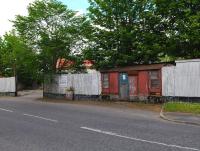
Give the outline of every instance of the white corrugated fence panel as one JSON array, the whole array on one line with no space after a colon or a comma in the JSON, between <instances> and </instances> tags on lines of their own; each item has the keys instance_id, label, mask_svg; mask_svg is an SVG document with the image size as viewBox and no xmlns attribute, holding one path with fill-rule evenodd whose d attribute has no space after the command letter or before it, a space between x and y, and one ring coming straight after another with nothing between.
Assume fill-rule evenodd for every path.
<instances>
[{"instance_id":1,"label":"white corrugated fence panel","mask_svg":"<svg viewBox=\"0 0 200 151\"><path fill-rule=\"evenodd\" d=\"M175 80L176 84L176 96L189 97L200 97L200 60L199 62L195 61L196 62L177 62L176 67L176 76Z\"/></svg>"},{"instance_id":2,"label":"white corrugated fence panel","mask_svg":"<svg viewBox=\"0 0 200 151\"><path fill-rule=\"evenodd\" d=\"M90 74L75 74L74 77L73 86L75 90L75 94L86 95L99 95L101 94L100 79L101 81L100 77L100 73L92 73Z\"/></svg>"},{"instance_id":3,"label":"white corrugated fence panel","mask_svg":"<svg viewBox=\"0 0 200 151\"><path fill-rule=\"evenodd\" d=\"M63 74L65 75L60 75L59 78L59 83L58 87L59 91L58 89L59 94L65 94L66 93L66 89L70 89L68 88L73 87L73 79L74 79L72 74L67 74L69 75Z\"/></svg>"},{"instance_id":4,"label":"white corrugated fence panel","mask_svg":"<svg viewBox=\"0 0 200 151\"><path fill-rule=\"evenodd\" d=\"M0 92L4 93L9 92L15 92L16 90L15 77L11 77L7 78L0 78Z\"/></svg>"},{"instance_id":5,"label":"white corrugated fence panel","mask_svg":"<svg viewBox=\"0 0 200 151\"><path fill-rule=\"evenodd\" d=\"M64 94L66 93L66 89L69 89L71 86L74 90L74 93L80 95L100 95L101 93L101 85L100 87L101 81L101 74L98 72L94 73L84 74L67 74L57 75L52 78L54 79L51 83L47 84L47 82L44 87L44 92L52 93L57 94Z\"/></svg>"},{"instance_id":6,"label":"white corrugated fence panel","mask_svg":"<svg viewBox=\"0 0 200 151\"><path fill-rule=\"evenodd\" d=\"M189 60L191 61L188 61L176 62L176 66L163 67L162 70L162 72L163 96L167 96L186 97L200 97L200 59L198 62L197 60L193 61Z\"/></svg>"},{"instance_id":7,"label":"white corrugated fence panel","mask_svg":"<svg viewBox=\"0 0 200 151\"><path fill-rule=\"evenodd\" d=\"M175 77L174 79L175 75L175 67L173 66L165 66L167 67L163 67L162 70L162 95L165 96L174 96L175 94Z\"/></svg>"}]
</instances>

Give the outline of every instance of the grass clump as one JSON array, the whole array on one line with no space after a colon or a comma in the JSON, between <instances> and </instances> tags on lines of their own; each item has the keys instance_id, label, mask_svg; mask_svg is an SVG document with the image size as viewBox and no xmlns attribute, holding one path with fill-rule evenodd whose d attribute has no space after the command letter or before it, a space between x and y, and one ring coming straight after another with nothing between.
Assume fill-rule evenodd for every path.
<instances>
[{"instance_id":1,"label":"grass clump","mask_svg":"<svg viewBox=\"0 0 200 151\"><path fill-rule=\"evenodd\" d=\"M200 114L200 103L193 103L177 102L167 102L169 103L165 103L164 106L164 111L167 112L180 112L187 113Z\"/></svg>"}]
</instances>

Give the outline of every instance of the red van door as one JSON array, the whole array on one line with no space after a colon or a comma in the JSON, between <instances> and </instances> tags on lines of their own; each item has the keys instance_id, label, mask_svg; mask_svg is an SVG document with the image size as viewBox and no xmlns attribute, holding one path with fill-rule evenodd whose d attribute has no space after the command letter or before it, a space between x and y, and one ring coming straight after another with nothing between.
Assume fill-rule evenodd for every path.
<instances>
[{"instance_id":1,"label":"red van door","mask_svg":"<svg viewBox=\"0 0 200 151\"><path fill-rule=\"evenodd\" d=\"M119 92L119 74L116 72L112 72L114 73L110 73L110 78L109 79L110 83L109 81L110 86L109 91L110 89L109 93L112 94L118 94Z\"/></svg>"},{"instance_id":2,"label":"red van door","mask_svg":"<svg viewBox=\"0 0 200 151\"><path fill-rule=\"evenodd\" d=\"M149 83L148 76L148 71L140 71L138 77L138 84L139 92L139 96L148 96L149 94L149 90L148 81Z\"/></svg>"},{"instance_id":3,"label":"red van door","mask_svg":"<svg viewBox=\"0 0 200 151\"><path fill-rule=\"evenodd\" d=\"M138 84L137 80L138 80L137 76L129 76L129 95L132 96L137 96L138 94Z\"/></svg>"}]
</instances>

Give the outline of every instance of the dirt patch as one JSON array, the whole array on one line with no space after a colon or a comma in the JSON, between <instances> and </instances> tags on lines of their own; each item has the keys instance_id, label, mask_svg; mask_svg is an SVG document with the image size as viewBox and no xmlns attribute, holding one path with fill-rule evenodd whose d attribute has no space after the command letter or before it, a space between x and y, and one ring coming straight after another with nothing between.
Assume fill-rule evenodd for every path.
<instances>
[{"instance_id":1,"label":"dirt patch","mask_svg":"<svg viewBox=\"0 0 200 151\"><path fill-rule=\"evenodd\" d=\"M60 103L73 104L88 105L86 106L90 105L106 107L119 108L136 109L152 111L156 112L160 112L161 108L162 108L162 104L147 104L143 102L130 102L114 101L101 101L81 100L77 100L73 101L69 100L55 99L44 98L42 99L38 99L38 101L46 102L51 103Z\"/></svg>"}]
</instances>

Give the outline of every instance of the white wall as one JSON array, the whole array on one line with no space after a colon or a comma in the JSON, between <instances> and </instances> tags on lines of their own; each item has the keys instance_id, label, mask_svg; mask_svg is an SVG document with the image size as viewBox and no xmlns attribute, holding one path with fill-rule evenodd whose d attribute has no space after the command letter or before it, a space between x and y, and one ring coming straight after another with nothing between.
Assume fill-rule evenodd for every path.
<instances>
[{"instance_id":1,"label":"white wall","mask_svg":"<svg viewBox=\"0 0 200 151\"><path fill-rule=\"evenodd\" d=\"M165 96L175 96L175 80L174 82L175 78L175 66L170 66L166 67L163 67L162 70L162 95Z\"/></svg>"},{"instance_id":2,"label":"white wall","mask_svg":"<svg viewBox=\"0 0 200 151\"><path fill-rule=\"evenodd\" d=\"M48 93L61 94L65 94L66 90L66 89L70 89L68 88L73 87L75 91L74 92L75 94L84 95L100 95L101 93L101 74L98 72L94 73L84 74L67 74L57 75L53 77L54 81L49 84L44 84L44 92Z\"/></svg>"},{"instance_id":3,"label":"white wall","mask_svg":"<svg viewBox=\"0 0 200 151\"><path fill-rule=\"evenodd\" d=\"M176 66L163 67L162 70L162 86L163 96L168 96L187 97L200 97L200 59L196 59L194 60L188 60L178 61L176 62Z\"/></svg>"},{"instance_id":4,"label":"white wall","mask_svg":"<svg viewBox=\"0 0 200 151\"><path fill-rule=\"evenodd\" d=\"M11 77L7 78L0 78L0 93L3 92L1 93L11 92L15 92L16 91L15 78L16 77Z\"/></svg>"}]
</instances>

